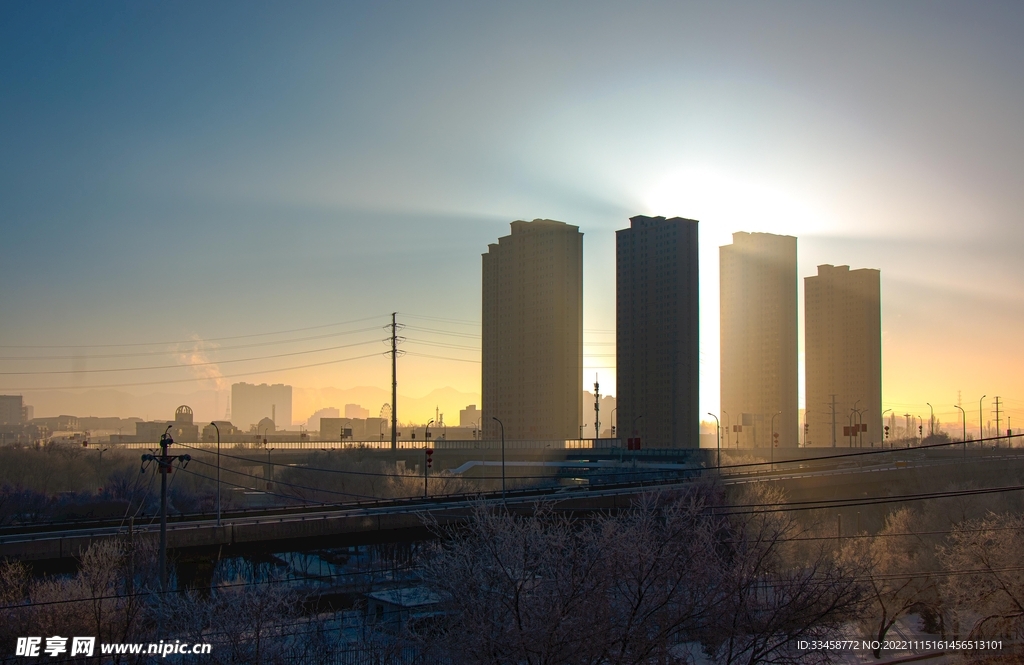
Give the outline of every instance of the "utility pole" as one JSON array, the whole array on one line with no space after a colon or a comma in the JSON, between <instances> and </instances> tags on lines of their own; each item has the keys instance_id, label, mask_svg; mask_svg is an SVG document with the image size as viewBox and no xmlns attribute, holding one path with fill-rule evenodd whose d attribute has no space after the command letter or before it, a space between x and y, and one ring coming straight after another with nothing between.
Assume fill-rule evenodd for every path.
<instances>
[{"instance_id":1,"label":"utility pole","mask_svg":"<svg viewBox=\"0 0 1024 665\"><path fill-rule=\"evenodd\" d=\"M1000 396L995 396L995 408L996 430L996 437L1000 436L1001 432L1000 425L1001 420L1000 415ZM995 447L998 447L998 438L995 443Z\"/></svg>"},{"instance_id":2,"label":"utility pole","mask_svg":"<svg viewBox=\"0 0 1024 665\"><path fill-rule=\"evenodd\" d=\"M595 374L594 392L595 396L595 402L594 406L595 416L595 439L600 438L600 421L599 417L600 407L600 397L598 375Z\"/></svg>"},{"instance_id":3,"label":"utility pole","mask_svg":"<svg viewBox=\"0 0 1024 665\"><path fill-rule=\"evenodd\" d=\"M912 432L909 419L911 417L909 413L905 413L905 437L909 439Z\"/></svg>"},{"instance_id":4,"label":"utility pole","mask_svg":"<svg viewBox=\"0 0 1024 665\"><path fill-rule=\"evenodd\" d=\"M832 426L832 447L835 448L836 446L836 394L831 395L832 400L831 402Z\"/></svg>"},{"instance_id":5,"label":"utility pole","mask_svg":"<svg viewBox=\"0 0 1024 665\"><path fill-rule=\"evenodd\" d=\"M398 328L396 319L397 313L393 311L391 326L391 348L390 352L392 364L392 389L391 412L391 446L392 450L397 450L397 358L398 352L397 347L398 343L397 330Z\"/></svg>"},{"instance_id":6,"label":"utility pole","mask_svg":"<svg viewBox=\"0 0 1024 665\"><path fill-rule=\"evenodd\" d=\"M190 454L173 456L167 454L168 447L174 442L169 432L172 426L168 425L160 440L161 454L157 455L147 454L142 456L143 467L141 471L145 471L145 463L153 461L157 462L159 472L161 476L161 503L160 526L159 559L159 568L161 591L166 593L168 580L166 564L166 558L167 542L166 538L167 516L167 475L172 472L172 466L175 461L179 460L183 462L182 467L186 466L191 459Z\"/></svg>"}]
</instances>

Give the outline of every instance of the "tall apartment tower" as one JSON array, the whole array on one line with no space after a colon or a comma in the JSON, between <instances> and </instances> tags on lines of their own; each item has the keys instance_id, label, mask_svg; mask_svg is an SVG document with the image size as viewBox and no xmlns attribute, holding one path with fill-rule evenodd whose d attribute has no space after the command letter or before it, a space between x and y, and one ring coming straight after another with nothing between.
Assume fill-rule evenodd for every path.
<instances>
[{"instance_id":1,"label":"tall apartment tower","mask_svg":"<svg viewBox=\"0 0 1024 665\"><path fill-rule=\"evenodd\" d=\"M631 227L616 231L617 295L617 314L616 329L618 437L625 438L639 436L644 447L699 448L699 305L698 282L698 221L690 219L636 216L630 219Z\"/></svg>"},{"instance_id":2,"label":"tall apartment tower","mask_svg":"<svg viewBox=\"0 0 1024 665\"><path fill-rule=\"evenodd\" d=\"M805 277L805 343L807 444L817 446L877 445L884 441L882 426L880 272L873 269L850 270L849 266L819 265L817 276ZM866 431L844 437L844 427L858 426L866 424Z\"/></svg>"},{"instance_id":3,"label":"tall apartment tower","mask_svg":"<svg viewBox=\"0 0 1024 665\"><path fill-rule=\"evenodd\" d=\"M798 443L797 270L797 241L795 237L761 233L733 233L733 244L720 247L721 405L724 425L741 426L741 432L726 431L723 442L742 447L768 448L775 430L779 447L796 447Z\"/></svg>"},{"instance_id":4,"label":"tall apartment tower","mask_svg":"<svg viewBox=\"0 0 1024 665\"><path fill-rule=\"evenodd\" d=\"M582 235L577 227L555 221L538 219L531 222L515 221L511 223L511 234L501 238L483 254L482 325L482 429L486 438L500 437L500 428L494 417L501 419L506 439L537 440L577 439L582 415Z\"/></svg>"}]
</instances>

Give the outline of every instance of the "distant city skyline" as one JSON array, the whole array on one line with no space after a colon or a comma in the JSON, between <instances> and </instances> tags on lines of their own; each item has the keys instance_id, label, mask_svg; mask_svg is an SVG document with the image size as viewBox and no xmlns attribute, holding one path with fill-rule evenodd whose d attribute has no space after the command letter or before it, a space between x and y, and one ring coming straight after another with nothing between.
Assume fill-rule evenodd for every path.
<instances>
[{"instance_id":1,"label":"distant city skyline","mask_svg":"<svg viewBox=\"0 0 1024 665\"><path fill-rule=\"evenodd\" d=\"M553 218L578 226L586 236L583 379L614 387L614 232L633 214L701 219L701 413L720 411L717 251L736 230L798 236L798 285L821 264L864 266L882 271L883 407L928 419L927 401L943 424L960 422L954 405L961 393L970 429L978 427L977 400L1002 396L1014 423L1024 422L1024 380L1004 368L1024 365L1018 330L1024 329L1023 192L1017 178L1024 165L1024 7L1015 4L769 5L648 4L643 10L602 2L540 6L240 5L5 4L0 10L1 127L0 150L0 394L23 394L27 405L106 404L92 415L147 416L126 406L180 401L147 396L215 391L200 413L222 418L231 382L286 383L311 395L306 417L319 407L317 391L388 387L389 365L380 342L385 315L397 310L406 325L445 331L407 331L400 392L417 399L445 386L469 396L451 410L479 400L480 363L469 361L479 338L479 252L514 219ZM365 327L365 333L242 348ZM237 337L341 323L355 323L264 337ZM192 367L106 372L111 368L183 365ZM88 395L85 386L119 386Z\"/></svg>"}]
</instances>

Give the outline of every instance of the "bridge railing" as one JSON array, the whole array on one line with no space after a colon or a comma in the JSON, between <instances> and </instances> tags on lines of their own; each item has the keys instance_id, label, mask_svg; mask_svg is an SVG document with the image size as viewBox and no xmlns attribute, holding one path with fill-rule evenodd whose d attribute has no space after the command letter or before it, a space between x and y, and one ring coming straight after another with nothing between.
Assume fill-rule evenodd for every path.
<instances>
[{"instance_id":1,"label":"bridge railing","mask_svg":"<svg viewBox=\"0 0 1024 665\"><path fill-rule=\"evenodd\" d=\"M264 445L262 441L221 441L221 449L235 448L261 450L266 447L281 450L391 450L391 441L324 441L305 439L285 441L270 440ZM621 448L619 439L571 439L567 440L506 440L504 444L505 450L541 450L545 449L564 450L584 450ZM501 440L451 440L435 439L397 441L397 450L421 450L428 447L438 450L501 450ZM105 442L101 443L90 443L88 447L113 446L124 449L150 449L160 447L158 442ZM181 441L187 445L215 448L216 442L205 441L199 442Z\"/></svg>"}]
</instances>

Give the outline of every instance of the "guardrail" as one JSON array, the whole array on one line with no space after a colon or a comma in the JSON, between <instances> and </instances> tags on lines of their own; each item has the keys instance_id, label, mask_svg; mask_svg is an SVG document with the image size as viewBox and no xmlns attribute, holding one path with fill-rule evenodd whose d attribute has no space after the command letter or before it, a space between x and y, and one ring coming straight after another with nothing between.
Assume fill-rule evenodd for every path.
<instances>
[{"instance_id":1,"label":"guardrail","mask_svg":"<svg viewBox=\"0 0 1024 665\"><path fill-rule=\"evenodd\" d=\"M279 450L392 450L391 441L325 441L308 439L298 440L280 440L268 439L266 446ZM506 450L542 449L563 450L583 450L621 448L619 439L572 439L568 440L506 440L504 446ZM501 440L451 440L434 438L425 440L409 440L397 441L397 450L421 450L428 447L438 450L500 450L502 446ZM114 446L124 449L148 449L160 447L158 442L105 442L101 443L89 443L87 447ZM222 450L235 448L264 450L263 441L221 441ZM216 441L179 441L188 445L216 448Z\"/></svg>"}]
</instances>

